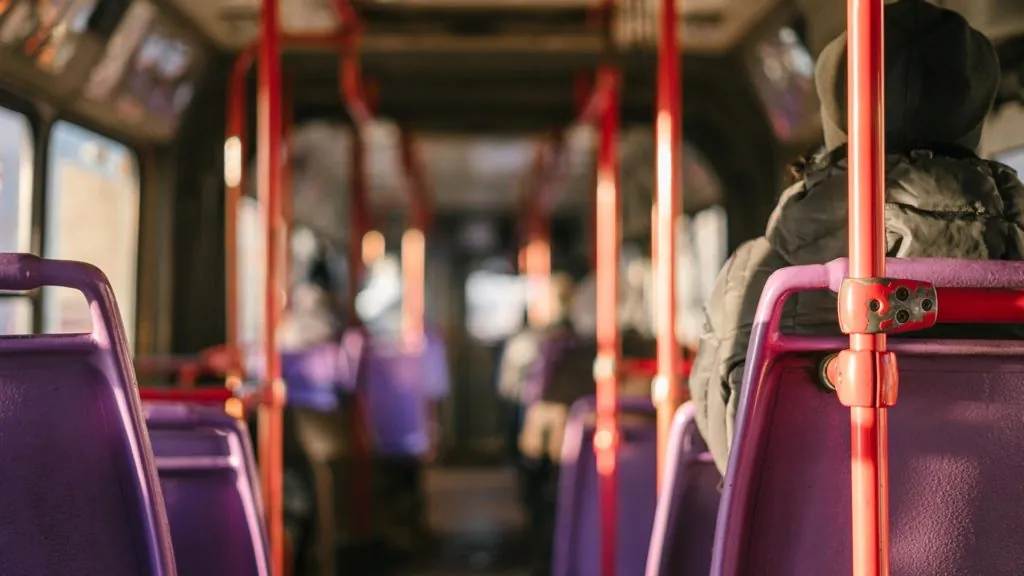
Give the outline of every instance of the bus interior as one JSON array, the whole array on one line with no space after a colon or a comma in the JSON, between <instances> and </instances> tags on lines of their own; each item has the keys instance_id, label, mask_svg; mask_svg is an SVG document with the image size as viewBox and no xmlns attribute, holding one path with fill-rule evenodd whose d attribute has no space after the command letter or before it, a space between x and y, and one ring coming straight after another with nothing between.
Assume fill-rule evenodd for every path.
<instances>
[{"instance_id":1,"label":"bus interior","mask_svg":"<svg viewBox=\"0 0 1024 576\"><path fill-rule=\"evenodd\" d=\"M782 191L793 182L790 164L824 145L813 72L821 49L847 27L844 2L806 0L0 0L0 252L39 256L0 256L0 331L0 372L0 470L20 469L27 489L103 469L76 498L95 496L102 523L127 525L105 539L80 538L87 513L41 492L10 496L17 512L0 523L0 571L13 574L335 574L627 576L708 573L723 487L719 472L702 449L684 387L719 272L737 246L762 234ZM1003 78L983 133L979 155L1024 171L1024 1L947 0L932 2L964 15L997 49ZM527 366L512 365L548 325L570 320L598 333L597 347L575 373L585 381L558 412L527 411ZM617 495L598 506L602 465L602 380L612 370ZM62 419L82 443L114 443L118 448L60 452L57 436L30 431ZM667 484L660 455L694 452L691 484ZM523 438L524 419L551 417L555 455ZM679 390L666 420L656 406L667 357ZM681 485L700 492L677 513L661 501ZM79 392L31 404L50 381ZM715 562L713 574L756 574L756 566ZM657 545L650 539L654 522L682 525ZM386 395L422 397L422 406L399 409ZM609 328L618 362L602 363ZM42 543L47 561L15 552ZM614 208L600 200L609 185L619 191ZM694 549L680 565L654 561ZM658 251L668 251L675 264L658 270ZM416 428L385 440L386 426ZM899 574L923 574L893 560ZM677 38L663 46L666 25ZM90 565L89 550L107 550Z\"/></svg>"}]
</instances>

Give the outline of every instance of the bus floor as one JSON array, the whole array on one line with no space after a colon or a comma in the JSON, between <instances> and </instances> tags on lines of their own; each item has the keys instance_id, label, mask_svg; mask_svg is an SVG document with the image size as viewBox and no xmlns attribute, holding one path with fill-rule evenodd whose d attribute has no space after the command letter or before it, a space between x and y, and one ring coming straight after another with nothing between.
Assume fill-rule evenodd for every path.
<instances>
[{"instance_id":1,"label":"bus floor","mask_svg":"<svg viewBox=\"0 0 1024 576\"><path fill-rule=\"evenodd\" d=\"M407 560L401 560L384 553L371 554L376 557L368 562L374 568L365 572L349 563L340 567L344 574L366 574L370 576L530 576L530 559L532 555L524 539L524 515L520 503L516 471L511 467L449 467L429 467L424 472L422 484L426 503L426 520L430 535L428 543L419 547L419 553Z\"/></svg>"}]
</instances>

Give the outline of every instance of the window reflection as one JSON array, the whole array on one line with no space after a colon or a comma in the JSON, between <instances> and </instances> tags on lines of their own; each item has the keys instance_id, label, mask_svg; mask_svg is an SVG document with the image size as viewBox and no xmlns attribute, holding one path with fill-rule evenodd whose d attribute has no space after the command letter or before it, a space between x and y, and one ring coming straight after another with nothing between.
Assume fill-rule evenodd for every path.
<instances>
[{"instance_id":1,"label":"window reflection","mask_svg":"<svg viewBox=\"0 0 1024 576\"><path fill-rule=\"evenodd\" d=\"M703 329L704 321L704 305L712 294L718 275L728 256L727 215L723 206L712 206L693 215L684 216L683 229L677 241L677 251L679 258L677 265L677 301L679 305L679 317L677 321L677 334L681 341L695 344Z\"/></svg>"},{"instance_id":2,"label":"window reflection","mask_svg":"<svg viewBox=\"0 0 1024 576\"><path fill-rule=\"evenodd\" d=\"M809 52L792 28L783 27L756 44L749 67L756 90L763 103L776 136L784 140L797 136L815 116L817 104L813 81L814 62Z\"/></svg>"},{"instance_id":3,"label":"window reflection","mask_svg":"<svg viewBox=\"0 0 1024 576\"><path fill-rule=\"evenodd\" d=\"M97 7L97 0L41 0L43 1L0 2L0 16L6 12L0 32L0 43L17 47L24 55L32 58L38 67L50 73L59 73L63 71L75 53L79 40L86 30L89 19Z\"/></svg>"}]
</instances>

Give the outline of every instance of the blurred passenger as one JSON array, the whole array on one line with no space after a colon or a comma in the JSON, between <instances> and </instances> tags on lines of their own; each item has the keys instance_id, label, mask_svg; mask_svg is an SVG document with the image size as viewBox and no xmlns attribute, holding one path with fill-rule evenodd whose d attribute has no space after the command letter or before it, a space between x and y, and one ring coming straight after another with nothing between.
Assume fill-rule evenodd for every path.
<instances>
[{"instance_id":1,"label":"blurred passenger","mask_svg":"<svg viewBox=\"0 0 1024 576\"><path fill-rule=\"evenodd\" d=\"M519 369L506 365L505 357L510 345L516 346L515 341L520 340L518 346L522 347L523 334L529 331L527 315L524 311L522 324L526 328L504 340L496 347L495 352L494 372L493 376L500 404L506 454L512 463L518 463L521 456L518 447L518 439L523 417L523 411L519 393L507 394L511 386L509 382L520 381L525 378L525 374L515 374ZM516 353L521 358L530 354L521 352Z\"/></svg>"},{"instance_id":2,"label":"blurred passenger","mask_svg":"<svg viewBox=\"0 0 1024 576\"><path fill-rule=\"evenodd\" d=\"M596 279L592 274L582 281L570 298L561 299L566 319L560 324L569 329L542 346L537 359L529 371L526 387L526 397L530 400L520 438L520 446L530 479L531 530L537 555L535 574L545 574L551 567L557 506L558 482L563 440L570 406L577 400L594 394L596 390L593 369L596 353ZM626 274L620 294L619 318L622 329L622 351L625 356L650 358L655 354L655 342L647 329L649 322L643 275ZM620 381L620 393L627 395L650 395L650 378L627 377Z\"/></svg>"},{"instance_id":3,"label":"blurred passenger","mask_svg":"<svg viewBox=\"0 0 1024 576\"><path fill-rule=\"evenodd\" d=\"M368 288L361 293L360 308L364 326L349 331L344 338L349 357L358 365L358 388L366 402L366 413L375 464L374 479L376 530L391 554L408 557L429 543L422 475L423 467L435 457L439 438L435 404L449 393L449 371L446 347L441 332L428 327L420 340L410 340L403 328L400 294L389 291L401 285L399 263L392 257L382 257L371 267Z\"/></svg>"},{"instance_id":4,"label":"blurred passenger","mask_svg":"<svg viewBox=\"0 0 1024 576\"><path fill-rule=\"evenodd\" d=\"M550 316L544 324L529 324L521 331L507 341L499 367L498 386L499 395L504 399L524 405L530 404L536 395L536 390L531 389L531 370L541 351L542 344L549 339L568 332L568 306L573 288L572 279L567 274L556 273L551 276L551 282L538 297L547 300L546 304Z\"/></svg>"},{"instance_id":5,"label":"blurred passenger","mask_svg":"<svg viewBox=\"0 0 1024 576\"><path fill-rule=\"evenodd\" d=\"M983 123L1000 85L1000 67L992 43L957 13L921 1L903 0L885 6L886 217L885 222L889 257L938 257L1015 260L1024 259L1024 187L1010 167L977 157ZM826 151L808 161L799 173L800 180L783 193L763 236L742 245L724 266L706 310L706 322L689 384L698 409L697 422L720 470L724 471L733 437L744 367L755 311L767 278L784 266L825 263L848 253L847 208L847 48L845 32L823 50L816 65L816 86L820 102ZM780 325L788 332L805 334L838 333L835 295L818 292L795 295L789 299Z\"/></svg>"},{"instance_id":6,"label":"blurred passenger","mask_svg":"<svg viewBox=\"0 0 1024 576\"><path fill-rule=\"evenodd\" d=\"M575 336L569 315L574 283L568 274L556 273L551 276L550 281L536 297L541 298L547 313L546 324L529 326L507 342L499 375L499 395L519 406L523 424L517 435L518 460L521 497L528 516L528 535L535 550L544 550L551 545L544 537L545 527L553 522L553 515L546 503L550 498L546 495L555 477L552 460L544 446L551 429L551 423L542 407L535 406L546 384L546 367ZM542 569L548 565L542 551L538 567Z\"/></svg>"}]
</instances>

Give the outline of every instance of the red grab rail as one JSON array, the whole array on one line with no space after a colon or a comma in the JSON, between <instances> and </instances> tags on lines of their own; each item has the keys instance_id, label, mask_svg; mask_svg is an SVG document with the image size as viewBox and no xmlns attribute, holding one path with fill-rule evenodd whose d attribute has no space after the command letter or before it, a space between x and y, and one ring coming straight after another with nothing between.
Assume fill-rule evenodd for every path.
<instances>
[{"instance_id":1,"label":"red grab rail","mask_svg":"<svg viewBox=\"0 0 1024 576\"><path fill-rule=\"evenodd\" d=\"M883 0L848 0L848 12L849 192L849 282L866 281L883 278L885 274L884 199L884 99ZM889 572L888 447L888 407L896 402L895 356L886 350L886 335L878 331L871 333L866 328L859 332L849 331L850 348L840 354L840 370L848 370L849 387L838 391L841 402L851 409L851 464L853 576L886 576ZM867 312L871 305L863 290L843 290L839 311L841 325L855 325L859 311Z\"/></svg>"}]
</instances>

